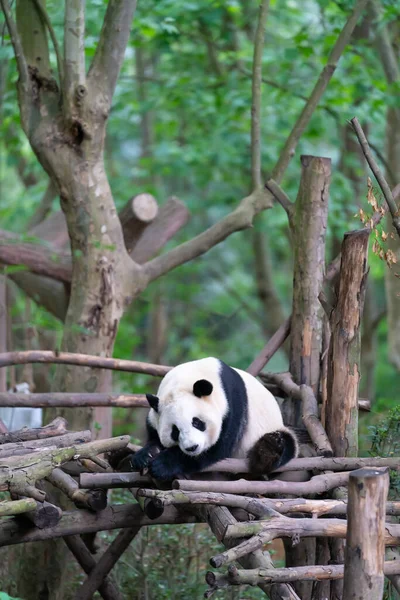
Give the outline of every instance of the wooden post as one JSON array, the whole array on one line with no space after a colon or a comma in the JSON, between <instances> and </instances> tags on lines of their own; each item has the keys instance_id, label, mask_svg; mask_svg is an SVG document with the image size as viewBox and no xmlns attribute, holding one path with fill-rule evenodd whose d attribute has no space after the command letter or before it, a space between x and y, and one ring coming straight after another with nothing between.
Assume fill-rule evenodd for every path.
<instances>
[{"instance_id":1,"label":"wooden post","mask_svg":"<svg viewBox=\"0 0 400 600\"><path fill-rule=\"evenodd\" d=\"M349 480L348 525L346 541L344 579L343 600L382 600L384 584L384 568L385 546L384 542L385 530L385 506L389 485L389 478L387 469L372 469L364 468L351 473Z\"/></svg>"},{"instance_id":2,"label":"wooden post","mask_svg":"<svg viewBox=\"0 0 400 600\"><path fill-rule=\"evenodd\" d=\"M327 384L328 394L326 421L327 433L336 456L358 456L358 394L360 375L360 328L367 272L367 258L369 234L369 230L363 229L347 233L342 244L342 255L337 304L331 315L331 335L329 355L328 380Z\"/></svg>"},{"instance_id":3,"label":"wooden post","mask_svg":"<svg viewBox=\"0 0 400 600\"><path fill-rule=\"evenodd\" d=\"M328 200L331 171L331 159L309 156L301 156L302 174L295 206L294 221L294 268L293 301L291 327L290 371L295 382L299 385L304 384L311 387L316 398L319 390L323 316L324 312L319 299L319 295L323 285L325 270L325 240L328 211ZM286 566L298 566L315 564L315 540L302 540L297 544L284 542L286 555ZM304 427L302 416L302 402L294 399L285 399L283 406L283 413L286 424L298 427ZM313 583L304 581L293 585L302 600L310 600Z\"/></svg>"}]
</instances>

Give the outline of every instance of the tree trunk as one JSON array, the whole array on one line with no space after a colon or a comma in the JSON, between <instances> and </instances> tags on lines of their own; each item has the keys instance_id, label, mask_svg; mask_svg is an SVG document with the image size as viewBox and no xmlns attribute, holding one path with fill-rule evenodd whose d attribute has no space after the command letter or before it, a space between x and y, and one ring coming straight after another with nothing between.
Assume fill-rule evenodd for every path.
<instances>
[{"instance_id":1,"label":"tree trunk","mask_svg":"<svg viewBox=\"0 0 400 600\"><path fill-rule=\"evenodd\" d=\"M295 382L300 385L305 384L312 388L318 398L320 377L320 363L322 340L323 309L319 300L319 295L322 288L325 270L325 239L328 209L328 199L331 169L331 159L308 156L301 156L302 176L295 207L294 224L294 273L290 360L290 371ZM315 564L316 543L313 539L300 541L296 546L285 540L286 566L302 566ZM301 405L298 400L286 399L283 406L285 421L288 425L303 427ZM303 600L311 599L313 582L303 581L294 584L295 590Z\"/></svg>"},{"instance_id":2,"label":"tree trunk","mask_svg":"<svg viewBox=\"0 0 400 600\"><path fill-rule=\"evenodd\" d=\"M364 229L346 234L342 246L342 256L337 305L332 313L331 320L331 337L329 354L327 420L326 418L327 432L336 456L358 456L358 396L360 376L360 326L364 300L367 271L367 258L369 234L369 230Z\"/></svg>"}]
</instances>

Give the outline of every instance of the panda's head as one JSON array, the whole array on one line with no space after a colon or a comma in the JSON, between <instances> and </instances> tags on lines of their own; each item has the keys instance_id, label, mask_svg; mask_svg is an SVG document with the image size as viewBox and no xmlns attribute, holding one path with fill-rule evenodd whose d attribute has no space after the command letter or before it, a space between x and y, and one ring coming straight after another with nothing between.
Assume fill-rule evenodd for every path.
<instances>
[{"instance_id":1,"label":"panda's head","mask_svg":"<svg viewBox=\"0 0 400 600\"><path fill-rule=\"evenodd\" d=\"M223 419L228 409L228 404L219 379L219 365L217 359L203 359L209 361L206 369L199 370L197 365L193 368L197 361L180 365L171 370L162 381L156 396L148 394L147 398L151 408L149 415L150 424L157 430L162 445L167 448L178 445L183 452L190 456L198 456L210 448L218 441L221 431ZM205 378L196 378L201 375Z\"/></svg>"}]
</instances>

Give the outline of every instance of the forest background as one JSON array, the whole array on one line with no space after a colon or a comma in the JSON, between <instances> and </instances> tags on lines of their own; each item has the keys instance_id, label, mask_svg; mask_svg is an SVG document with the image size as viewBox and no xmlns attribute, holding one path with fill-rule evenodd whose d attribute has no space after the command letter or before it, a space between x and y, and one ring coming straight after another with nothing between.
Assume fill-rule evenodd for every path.
<instances>
[{"instance_id":1,"label":"forest background","mask_svg":"<svg viewBox=\"0 0 400 600\"><path fill-rule=\"evenodd\" d=\"M164 252L194 237L233 210L252 189L250 138L253 49L259 2L204 0L139 1L109 117L105 149L105 167L118 211L139 192L151 193L161 206L173 195L186 205L191 217L165 248ZM131 304L121 319L113 356L171 365L205 356L216 356L244 370L291 312L293 252L287 215L277 203L256 217L253 228L234 234L208 252L156 280ZM400 83L400 4L394 0L368 4L328 86L297 145L281 184L292 201L296 198L301 172L300 155L330 156L332 164L327 235L327 263L338 254L344 232L360 227L360 210L372 212L367 203L367 169L349 120L356 115L368 136L373 151L392 188L400 182L400 127L398 118ZM262 180L267 181L353 6L353 1L270 1L262 63ZM21 129L16 90L17 73L13 51L3 18L0 25L0 229L23 235L19 240L47 245L27 232L35 225L60 209L60 200ZM398 404L400 360L400 279L396 277L396 262L391 268L372 251L363 323L361 396L372 401L372 412L361 417L361 446L366 453L370 445L369 428ZM168 598L168 589L175 588L175 599L189 590L174 562L195 560L192 589L197 589L202 550L184 547L180 560L175 557L174 533L143 533L118 576L128 585L147 582L149 597ZM13 281L24 266L4 266L0 289L3 307L6 300L11 314L1 315L9 334L2 336L3 349L60 348L65 328L62 320L25 295ZM86 6L85 54L87 65L93 60L107 2L92 0ZM27 366L9 372L5 387L27 380L37 390L48 391L52 369ZM113 392L142 393L156 389L147 376L113 373ZM145 555L149 536L162 536L170 579L168 586L158 577L166 569ZM141 429L135 429L135 410L113 409L113 433L140 435ZM63 46L64 5L48 0L46 7L58 43ZM270 371L287 370L288 358L286 346L267 365ZM399 258L399 242L389 236L387 243ZM57 57L50 45L51 66L56 71Z\"/></svg>"}]
</instances>

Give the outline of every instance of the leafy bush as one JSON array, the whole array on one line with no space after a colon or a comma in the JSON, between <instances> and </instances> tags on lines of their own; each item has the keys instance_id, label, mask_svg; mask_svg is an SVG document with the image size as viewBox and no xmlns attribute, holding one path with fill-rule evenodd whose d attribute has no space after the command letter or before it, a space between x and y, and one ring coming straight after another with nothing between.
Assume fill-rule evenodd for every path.
<instances>
[{"instance_id":1,"label":"leafy bush","mask_svg":"<svg viewBox=\"0 0 400 600\"><path fill-rule=\"evenodd\" d=\"M400 456L400 404L389 411L388 416L377 424L369 427L372 437L372 441L370 454L375 457L379 456L381 457ZM390 473L390 489L389 496L398 498L400 493L400 472L392 470Z\"/></svg>"}]
</instances>

